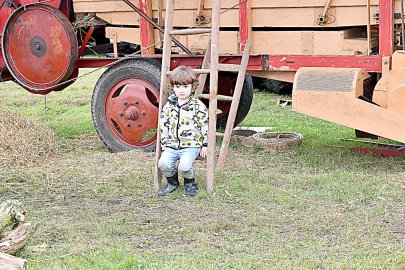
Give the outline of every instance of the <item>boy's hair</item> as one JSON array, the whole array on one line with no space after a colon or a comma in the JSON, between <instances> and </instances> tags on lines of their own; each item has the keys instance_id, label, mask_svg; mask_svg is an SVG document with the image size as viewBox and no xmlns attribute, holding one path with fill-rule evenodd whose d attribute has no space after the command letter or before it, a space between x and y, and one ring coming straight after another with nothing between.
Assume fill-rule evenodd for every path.
<instances>
[{"instance_id":1,"label":"boy's hair","mask_svg":"<svg viewBox=\"0 0 405 270\"><path fill-rule=\"evenodd\" d=\"M190 68L186 66L178 66L170 73L169 80L169 89L172 90L174 85L186 85L191 84L192 86L192 93L194 93L198 85L198 80L195 72Z\"/></svg>"}]
</instances>

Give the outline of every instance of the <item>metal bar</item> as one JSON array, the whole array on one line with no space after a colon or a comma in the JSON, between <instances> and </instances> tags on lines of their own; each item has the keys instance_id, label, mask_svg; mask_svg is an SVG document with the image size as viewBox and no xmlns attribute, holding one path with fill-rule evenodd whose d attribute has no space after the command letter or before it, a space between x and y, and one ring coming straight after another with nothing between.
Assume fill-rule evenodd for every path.
<instances>
[{"instance_id":1,"label":"metal bar","mask_svg":"<svg viewBox=\"0 0 405 270\"><path fill-rule=\"evenodd\" d=\"M268 65L268 70L273 71L296 71L302 67L333 67L356 68L363 68L369 72L382 72L382 57L378 56L293 56L284 55L282 56L269 56Z\"/></svg>"},{"instance_id":2,"label":"metal bar","mask_svg":"<svg viewBox=\"0 0 405 270\"><path fill-rule=\"evenodd\" d=\"M164 33L164 30L156 23L149 17L146 15L132 3L128 0L122 0L141 16L150 23L161 32ZM173 42L178 46L185 52L188 54L193 54L187 48L176 39L172 37Z\"/></svg>"},{"instance_id":3,"label":"metal bar","mask_svg":"<svg viewBox=\"0 0 405 270\"><path fill-rule=\"evenodd\" d=\"M395 157L405 156L405 152L402 152L394 150L389 150L373 149L357 147L336 146L334 145L326 145L325 148L338 148L343 149L360 152L367 154L375 154L384 156Z\"/></svg>"},{"instance_id":4,"label":"metal bar","mask_svg":"<svg viewBox=\"0 0 405 270\"><path fill-rule=\"evenodd\" d=\"M382 72L382 58L378 56L301 56L287 55L279 56L257 55L251 55L249 59L248 70L253 71L268 71L291 72L297 71L301 67L329 67L362 68L369 72ZM171 70L180 65L186 65L194 68L202 66L204 56L200 55L193 56L185 55L177 55L171 57ZM77 68L95 68L102 67L119 59L114 58L79 58L77 64ZM233 56L221 56L219 62L222 64L239 64L241 60L241 55L235 55ZM154 55L149 58L152 58L161 61L162 55ZM136 59L140 57L132 57Z\"/></svg>"},{"instance_id":5,"label":"metal bar","mask_svg":"<svg viewBox=\"0 0 405 270\"><path fill-rule=\"evenodd\" d=\"M330 7L331 1L332 0L327 0L326 5L325 3L324 9L322 15L324 17L326 17L326 15Z\"/></svg>"},{"instance_id":6,"label":"metal bar","mask_svg":"<svg viewBox=\"0 0 405 270\"><path fill-rule=\"evenodd\" d=\"M394 144L378 142L369 141L365 140L353 139L347 138L343 138L342 141L359 142L367 144L377 145L380 146L396 148L400 148L405 146L405 145L398 144Z\"/></svg>"},{"instance_id":7,"label":"metal bar","mask_svg":"<svg viewBox=\"0 0 405 270\"><path fill-rule=\"evenodd\" d=\"M380 56L391 56L393 52L394 48L394 37L393 33L394 25L394 10L393 12L394 7L393 0L380 0L379 5L379 42Z\"/></svg>"},{"instance_id":8,"label":"metal bar","mask_svg":"<svg viewBox=\"0 0 405 270\"><path fill-rule=\"evenodd\" d=\"M78 52L78 57L81 57L85 49L87 44L90 39L92 34L94 31L94 26L90 26L90 27L84 39Z\"/></svg>"},{"instance_id":9,"label":"metal bar","mask_svg":"<svg viewBox=\"0 0 405 270\"><path fill-rule=\"evenodd\" d=\"M141 51L142 56L148 56L154 54L154 47L149 46L154 43L154 36L153 27L143 16L142 18L141 16L139 25L140 29L140 35L141 47L142 49L147 48L149 48ZM151 0L139 0L139 8L142 13L148 16L148 17L152 15L152 5Z\"/></svg>"}]
</instances>

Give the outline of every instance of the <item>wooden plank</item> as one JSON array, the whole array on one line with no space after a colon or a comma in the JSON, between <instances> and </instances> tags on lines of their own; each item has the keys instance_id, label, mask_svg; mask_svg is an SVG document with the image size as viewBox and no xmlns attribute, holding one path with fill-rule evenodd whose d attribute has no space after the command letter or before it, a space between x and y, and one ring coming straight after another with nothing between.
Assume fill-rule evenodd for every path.
<instances>
[{"instance_id":1,"label":"wooden plank","mask_svg":"<svg viewBox=\"0 0 405 270\"><path fill-rule=\"evenodd\" d=\"M251 2L252 8L280 8L315 7L319 7L323 8L325 5L325 0L255 0ZM335 0L331 1L331 7L344 6L365 6L366 4L364 0ZM199 4L199 0L177 0L174 9L198 9ZM221 8L229 8L237 4L238 4L238 0L221 0ZM210 0L203 1L204 9L212 9L212 1ZM73 0L73 3L99 2L101 0ZM152 5L155 11L157 10L158 0L152 0ZM371 5L378 5L378 0L371 0ZM163 1L162 9L166 9L166 1ZM118 2L122 0L107 0ZM137 1L131 0L135 3Z\"/></svg>"},{"instance_id":2,"label":"wooden plank","mask_svg":"<svg viewBox=\"0 0 405 270\"><path fill-rule=\"evenodd\" d=\"M357 30L347 30L343 31L253 31L252 35L254 51L259 54L268 54L315 55L349 55L366 54L367 48L367 40L363 38L359 38L360 33L356 33ZM117 40L140 44L140 39L139 28L106 27L106 38L114 39L113 33L117 32ZM222 54L230 53L234 54L238 52L238 33L235 31L221 31L219 41L219 52ZM209 34L194 36L177 36L179 40L193 52L205 52L210 38ZM183 52L179 47L172 47L173 52ZM157 38L157 30L155 30L155 35ZM371 44L376 45L376 40Z\"/></svg>"},{"instance_id":3,"label":"wooden plank","mask_svg":"<svg viewBox=\"0 0 405 270\"><path fill-rule=\"evenodd\" d=\"M320 27L316 22L319 15L322 14L322 8L297 8L292 12L289 8L275 9L253 9L252 7L251 12L252 27ZM76 12L95 12L98 17L112 24L119 25L139 25L139 15L134 12L128 7L118 7L114 5L107 5L103 2L88 6L78 6L75 8ZM328 13L336 19L330 23L323 25L323 27L337 27L348 26L367 25L367 6L349 7L331 8ZM197 16L197 9L192 10L175 10L174 27L189 27L195 25L195 19ZM221 27L239 27L239 11L235 9L222 14L221 17ZM378 11L377 5L370 8L372 14ZM210 16L210 10L203 10L203 15ZM377 24L377 21L372 17L371 22L372 26ZM157 11L153 11L153 18L159 17ZM210 27L210 24L205 24L200 27Z\"/></svg>"}]
</instances>

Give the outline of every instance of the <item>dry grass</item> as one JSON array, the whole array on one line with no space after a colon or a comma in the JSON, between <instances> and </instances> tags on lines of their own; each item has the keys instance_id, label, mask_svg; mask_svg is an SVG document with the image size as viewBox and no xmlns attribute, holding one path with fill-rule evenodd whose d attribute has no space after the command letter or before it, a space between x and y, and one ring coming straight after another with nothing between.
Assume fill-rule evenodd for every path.
<instances>
[{"instance_id":1,"label":"dry grass","mask_svg":"<svg viewBox=\"0 0 405 270\"><path fill-rule=\"evenodd\" d=\"M60 144L57 140L52 130L51 130L43 124L37 121L29 119L12 110L0 107L0 168L29 166L34 164L41 160L48 158L56 153L60 150Z\"/></svg>"}]
</instances>

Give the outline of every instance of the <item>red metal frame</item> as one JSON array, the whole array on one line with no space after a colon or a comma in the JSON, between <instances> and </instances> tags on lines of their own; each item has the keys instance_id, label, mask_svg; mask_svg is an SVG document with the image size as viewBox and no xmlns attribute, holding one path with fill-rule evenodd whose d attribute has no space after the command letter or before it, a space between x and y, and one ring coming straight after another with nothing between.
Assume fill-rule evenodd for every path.
<instances>
[{"instance_id":1,"label":"red metal frame","mask_svg":"<svg viewBox=\"0 0 405 270\"><path fill-rule=\"evenodd\" d=\"M149 56L153 54L155 50L151 47L149 48L148 47L151 45L150 41L153 36L153 27L150 27L149 23L147 20L140 16L140 34L141 48L148 48L142 51L142 55L145 56ZM148 2L152 0L139 0L139 8L144 14L148 15L149 10L148 9ZM150 29L152 29L152 32L150 32Z\"/></svg>"},{"instance_id":2,"label":"red metal frame","mask_svg":"<svg viewBox=\"0 0 405 270\"><path fill-rule=\"evenodd\" d=\"M381 57L387 56L391 56L394 50L394 34L393 36L394 28L394 0L380 0L379 3L379 47L380 51L379 53Z\"/></svg>"},{"instance_id":3,"label":"red metal frame","mask_svg":"<svg viewBox=\"0 0 405 270\"><path fill-rule=\"evenodd\" d=\"M248 3L246 0L239 0L240 5L239 8L239 26L240 46L240 51L244 51L245 45L249 37L248 38L249 33L248 16L248 11L247 7Z\"/></svg>"}]
</instances>

